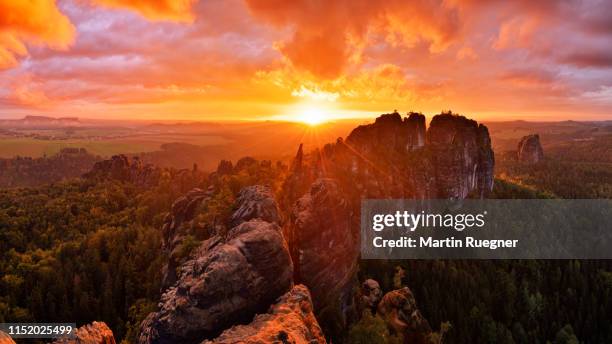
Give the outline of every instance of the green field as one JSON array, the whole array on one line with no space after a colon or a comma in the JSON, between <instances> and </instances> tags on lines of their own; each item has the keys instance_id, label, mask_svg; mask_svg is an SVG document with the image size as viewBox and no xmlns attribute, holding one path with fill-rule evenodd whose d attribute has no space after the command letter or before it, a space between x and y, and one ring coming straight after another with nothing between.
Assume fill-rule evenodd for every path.
<instances>
[{"instance_id":1,"label":"green field","mask_svg":"<svg viewBox=\"0 0 612 344\"><path fill-rule=\"evenodd\" d=\"M180 142L203 146L228 144L230 141L220 136L204 135L172 135L164 134L162 135L146 135L135 137L98 140L77 139L61 140L42 140L30 138L0 138L0 158L11 158L16 156L29 157L33 158L56 154L63 148L73 147L78 148L85 148L89 152L96 155L105 156L109 156L117 154L129 154L154 151L160 150L160 146L165 143L176 142Z\"/></svg>"}]
</instances>

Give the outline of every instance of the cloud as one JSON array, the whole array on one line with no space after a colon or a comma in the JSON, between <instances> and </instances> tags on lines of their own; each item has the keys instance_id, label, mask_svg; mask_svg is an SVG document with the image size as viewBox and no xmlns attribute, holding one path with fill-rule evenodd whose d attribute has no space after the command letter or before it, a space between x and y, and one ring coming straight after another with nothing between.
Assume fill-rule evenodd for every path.
<instances>
[{"instance_id":1,"label":"cloud","mask_svg":"<svg viewBox=\"0 0 612 344\"><path fill-rule=\"evenodd\" d=\"M612 51L608 51L600 49L593 50L574 51L560 58L560 62L583 68L612 68Z\"/></svg>"},{"instance_id":2,"label":"cloud","mask_svg":"<svg viewBox=\"0 0 612 344\"><path fill-rule=\"evenodd\" d=\"M194 20L194 15L192 12L192 6L196 0L92 0L94 3L113 8L123 8L133 10L141 14L146 18L153 20L165 20L185 22L190 22Z\"/></svg>"},{"instance_id":3,"label":"cloud","mask_svg":"<svg viewBox=\"0 0 612 344\"><path fill-rule=\"evenodd\" d=\"M41 0L33 1L9 0L0 2L0 69L12 68L18 64L18 58L28 54L26 43L49 46L54 49L66 49L73 41L75 34L75 29L67 17L60 12L56 5L55 0Z\"/></svg>"},{"instance_id":4,"label":"cloud","mask_svg":"<svg viewBox=\"0 0 612 344\"><path fill-rule=\"evenodd\" d=\"M431 52L444 51L453 40L459 36L461 27L458 16L458 9L449 5L447 1L439 0L421 0L408 2L397 0L375 2L342 0L334 1L308 1L246 0L251 12L257 17L279 28L292 28L290 36L277 44L278 48L295 68L307 71L318 77L328 79L338 77L351 62L360 62L361 51L365 46L380 43L388 44L394 46L411 47L421 42L427 43Z\"/></svg>"}]
</instances>

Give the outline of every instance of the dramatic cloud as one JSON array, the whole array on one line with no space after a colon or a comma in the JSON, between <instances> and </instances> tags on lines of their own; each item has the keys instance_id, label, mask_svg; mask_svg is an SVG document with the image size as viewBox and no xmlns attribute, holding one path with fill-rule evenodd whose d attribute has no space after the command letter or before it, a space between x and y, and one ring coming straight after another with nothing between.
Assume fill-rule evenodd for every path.
<instances>
[{"instance_id":1,"label":"dramatic cloud","mask_svg":"<svg viewBox=\"0 0 612 344\"><path fill-rule=\"evenodd\" d=\"M96 3L115 8L125 8L133 10L152 20L165 20L186 21L188 22L193 20L192 6L195 0L92 0Z\"/></svg>"},{"instance_id":2,"label":"dramatic cloud","mask_svg":"<svg viewBox=\"0 0 612 344\"><path fill-rule=\"evenodd\" d=\"M15 116L26 112L39 114L157 118L268 118L289 114L304 102L322 103L337 115L361 115L396 109L434 112L449 108L475 117L510 118L534 116L605 118L610 116L612 77L612 3L598 0L533 1L475 0L388 0L384 1L348 0L326 1L298 0L43 0L17 1L0 0L0 108L2 115Z\"/></svg>"},{"instance_id":3,"label":"dramatic cloud","mask_svg":"<svg viewBox=\"0 0 612 344\"><path fill-rule=\"evenodd\" d=\"M17 58L28 54L26 43L49 46L54 49L66 49L73 40L75 33L75 29L66 16L59 11L54 0L35 0L31 1L13 0L1 0L0 5L0 69L17 66L18 62Z\"/></svg>"},{"instance_id":4,"label":"dramatic cloud","mask_svg":"<svg viewBox=\"0 0 612 344\"><path fill-rule=\"evenodd\" d=\"M289 26L294 31L289 39L279 42L277 47L292 63L295 67L306 70L321 78L330 78L337 77L351 61L361 61L361 50L364 46L381 40L395 46L411 47L423 40L427 42L431 51L443 51L459 33L459 26L457 9L446 5L445 1L418 0L409 2L396 0L386 1L347 0L331 1L310 1L248 0L247 2L254 15L280 28Z\"/></svg>"}]
</instances>

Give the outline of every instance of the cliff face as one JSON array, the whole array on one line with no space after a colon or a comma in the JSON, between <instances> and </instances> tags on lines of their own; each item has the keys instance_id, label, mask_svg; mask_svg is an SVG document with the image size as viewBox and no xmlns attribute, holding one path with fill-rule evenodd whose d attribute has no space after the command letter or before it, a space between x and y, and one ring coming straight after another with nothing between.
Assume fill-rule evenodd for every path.
<instances>
[{"instance_id":1,"label":"cliff face","mask_svg":"<svg viewBox=\"0 0 612 344\"><path fill-rule=\"evenodd\" d=\"M267 313L257 315L249 325L236 325L225 331L218 337L212 340L203 342L202 344L236 344L241 343L249 344L272 343L299 343L322 344L327 343L313 313L313 307L311 298L307 288L302 285L295 285L292 290L280 297Z\"/></svg>"},{"instance_id":2,"label":"cliff face","mask_svg":"<svg viewBox=\"0 0 612 344\"><path fill-rule=\"evenodd\" d=\"M264 313L275 300L289 290L293 283L293 266L286 243L279 226L277 208L268 188L260 186L246 187L240 194L231 222L234 226L224 235L215 235L205 241L191 254L192 258L180 266L176 282L163 293L160 302L160 310L149 315L143 323L139 343L197 343L220 334L223 330L235 324L248 323L256 313Z\"/></svg>"},{"instance_id":3,"label":"cliff face","mask_svg":"<svg viewBox=\"0 0 612 344\"><path fill-rule=\"evenodd\" d=\"M339 333L356 317L352 291L356 282L357 262L359 254L358 237L353 229L359 224L355 222L350 203L343 194L334 180L322 178L314 182L309 192L299 199L293 211L293 219L292 236L293 240L292 251L298 280L309 287L314 297L314 303L318 316L327 334Z\"/></svg>"},{"instance_id":4,"label":"cliff face","mask_svg":"<svg viewBox=\"0 0 612 344\"><path fill-rule=\"evenodd\" d=\"M427 142L435 177L435 198L443 198L462 199L467 197L471 192L475 192L479 197L483 197L487 192L491 191L493 184L493 174L494 158L488 129L483 125L464 117L448 114L435 115L432 120L428 132Z\"/></svg>"},{"instance_id":5,"label":"cliff face","mask_svg":"<svg viewBox=\"0 0 612 344\"><path fill-rule=\"evenodd\" d=\"M290 204L293 196L292 218L284 227L295 264L296 282L305 284L312 292L316 313L326 333L338 342L338 333L349 324L356 311L352 302L356 285L356 268L359 255L358 243L360 202L364 198L415 198L419 199L485 197L493 185L494 156L487 127L464 117L451 114L441 114L434 117L426 131L424 115L412 113L403 119L398 113L381 115L373 124L361 126L352 131L346 140L339 139L308 155L300 148L283 188L283 194L289 198L286 203Z\"/></svg>"},{"instance_id":6,"label":"cliff face","mask_svg":"<svg viewBox=\"0 0 612 344\"><path fill-rule=\"evenodd\" d=\"M537 133L532 135L524 136L521 140L518 145L517 157L519 161L526 163L537 163L543 159L543 149L541 145L539 136Z\"/></svg>"}]
</instances>

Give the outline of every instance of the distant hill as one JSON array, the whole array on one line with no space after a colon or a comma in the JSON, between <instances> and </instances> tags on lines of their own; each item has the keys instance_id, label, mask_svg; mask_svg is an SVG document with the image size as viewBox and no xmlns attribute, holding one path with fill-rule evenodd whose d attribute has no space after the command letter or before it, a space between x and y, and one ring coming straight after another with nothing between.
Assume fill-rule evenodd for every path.
<instances>
[{"instance_id":1,"label":"distant hill","mask_svg":"<svg viewBox=\"0 0 612 344\"><path fill-rule=\"evenodd\" d=\"M66 127L81 126L82 122L76 117L61 117L57 118L44 116L26 116L21 119L4 120L0 120L0 127L9 128L47 128Z\"/></svg>"}]
</instances>

